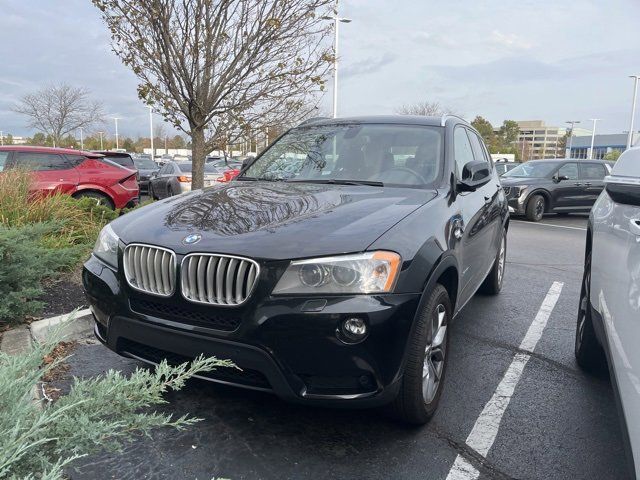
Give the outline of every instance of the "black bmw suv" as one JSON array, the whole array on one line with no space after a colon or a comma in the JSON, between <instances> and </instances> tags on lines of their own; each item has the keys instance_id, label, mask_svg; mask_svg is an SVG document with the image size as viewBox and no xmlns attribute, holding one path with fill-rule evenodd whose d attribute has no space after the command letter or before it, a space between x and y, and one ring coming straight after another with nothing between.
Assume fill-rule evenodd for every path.
<instances>
[{"instance_id":1,"label":"black bmw suv","mask_svg":"<svg viewBox=\"0 0 640 480\"><path fill-rule=\"evenodd\" d=\"M210 380L274 393L287 400L311 404L373 406L388 404L403 421L420 424L431 418L440 397L448 355L448 325L479 288L493 295L500 291L504 272L508 221L507 202L488 153L478 133L461 118L389 116L313 121L288 131L243 170L233 182L166 199L122 216L104 228L83 271L83 282L96 322L95 333L98 339L117 353L151 363L184 361L201 354L231 359L243 370L225 369L208 374Z\"/></svg>"},{"instance_id":2,"label":"black bmw suv","mask_svg":"<svg viewBox=\"0 0 640 480\"><path fill-rule=\"evenodd\" d=\"M588 213L604 188L604 177L610 174L612 166L610 162L599 160L554 159L528 161L503 174L501 180L509 205L510 212L516 215L524 215L529 221L540 221L545 213L555 213L559 214L574 213Z\"/></svg>"}]
</instances>

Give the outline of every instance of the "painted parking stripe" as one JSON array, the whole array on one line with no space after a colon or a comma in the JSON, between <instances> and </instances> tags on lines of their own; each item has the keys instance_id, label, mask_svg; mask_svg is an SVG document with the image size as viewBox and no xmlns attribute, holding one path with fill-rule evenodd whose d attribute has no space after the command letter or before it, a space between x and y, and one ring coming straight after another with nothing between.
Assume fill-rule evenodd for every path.
<instances>
[{"instance_id":1,"label":"painted parking stripe","mask_svg":"<svg viewBox=\"0 0 640 480\"><path fill-rule=\"evenodd\" d=\"M536 222L531 222L519 220L511 220L517 223L522 224L534 226L544 226L558 228L569 229L573 230L586 231L586 228L569 226L544 223Z\"/></svg>"},{"instance_id":2,"label":"painted parking stripe","mask_svg":"<svg viewBox=\"0 0 640 480\"><path fill-rule=\"evenodd\" d=\"M525 367L531 356L525 353L517 353L496 389L492 397L483 409L465 443L485 458L496 438L503 415L508 406ZM550 288L534 320L528 330L520 345L521 350L533 352L541 336L563 288L563 282L554 282ZM480 473L465 459L458 454L446 480L476 480Z\"/></svg>"}]
</instances>

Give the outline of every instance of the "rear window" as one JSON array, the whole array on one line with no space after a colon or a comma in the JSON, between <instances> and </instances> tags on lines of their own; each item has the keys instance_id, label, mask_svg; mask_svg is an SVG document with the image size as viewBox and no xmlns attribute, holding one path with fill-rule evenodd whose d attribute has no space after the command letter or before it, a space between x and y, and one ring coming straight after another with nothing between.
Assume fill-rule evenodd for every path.
<instances>
[{"instance_id":1,"label":"rear window","mask_svg":"<svg viewBox=\"0 0 640 480\"><path fill-rule=\"evenodd\" d=\"M129 156L105 156L104 158L117 164L124 167L135 169L135 165L133 159Z\"/></svg>"}]
</instances>

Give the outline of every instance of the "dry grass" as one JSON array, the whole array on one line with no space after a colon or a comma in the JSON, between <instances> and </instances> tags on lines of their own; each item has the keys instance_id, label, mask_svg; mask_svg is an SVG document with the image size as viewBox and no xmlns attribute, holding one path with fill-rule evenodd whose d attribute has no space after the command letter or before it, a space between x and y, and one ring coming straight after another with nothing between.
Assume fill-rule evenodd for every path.
<instances>
[{"instance_id":1,"label":"dry grass","mask_svg":"<svg viewBox=\"0 0 640 480\"><path fill-rule=\"evenodd\" d=\"M54 235L47 236L43 241L49 248L60 248L71 245L89 244L93 243L103 225L116 217L118 213L97 205L90 199L77 200L65 194L57 193L46 195L30 191L32 176L31 172L16 170L9 170L0 175L0 225L8 227L20 227L30 224L48 222L55 222L61 225L60 230Z\"/></svg>"}]
</instances>

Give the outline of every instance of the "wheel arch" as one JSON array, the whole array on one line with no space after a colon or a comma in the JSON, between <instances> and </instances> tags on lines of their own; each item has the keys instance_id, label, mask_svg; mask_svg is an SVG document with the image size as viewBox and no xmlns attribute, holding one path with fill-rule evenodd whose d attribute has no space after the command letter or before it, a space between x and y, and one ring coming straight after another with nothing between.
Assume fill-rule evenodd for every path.
<instances>
[{"instance_id":1,"label":"wheel arch","mask_svg":"<svg viewBox=\"0 0 640 480\"><path fill-rule=\"evenodd\" d=\"M550 193L547 189L540 188L533 191L529 194L525 203L525 211L532 198L536 195L542 195L545 200L545 213L551 212L552 206L552 198Z\"/></svg>"},{"instance_id":2,"label":"wheel arch","mask_svg":"<svg viewBox=\"0 0 640 480\"><path fill-rule=\"evenodd\" d=\"M82 188L84 187L79 188L74 192L70 195L74 198L77 198L83 194L90 193L96 193L105 196L111 203L111 205L115 207L115 202L113 197L109 193L109 192L102 188L95 186L91 186Z\"/></svg>"}]
</instances>

